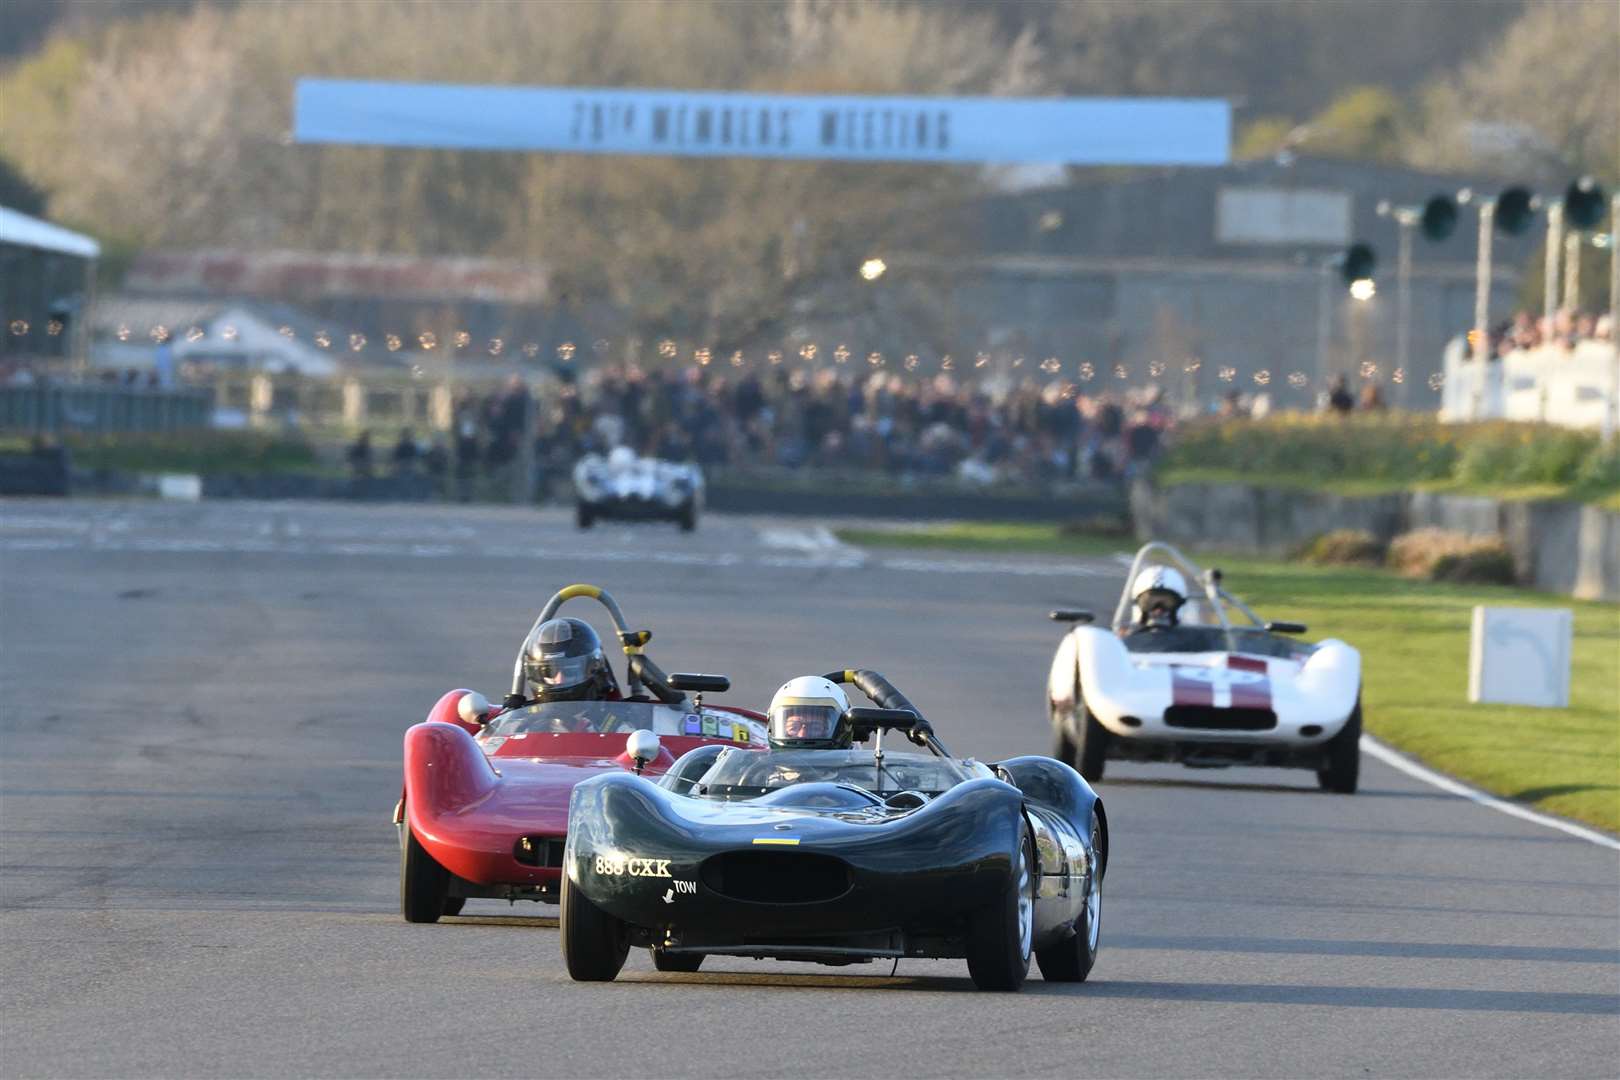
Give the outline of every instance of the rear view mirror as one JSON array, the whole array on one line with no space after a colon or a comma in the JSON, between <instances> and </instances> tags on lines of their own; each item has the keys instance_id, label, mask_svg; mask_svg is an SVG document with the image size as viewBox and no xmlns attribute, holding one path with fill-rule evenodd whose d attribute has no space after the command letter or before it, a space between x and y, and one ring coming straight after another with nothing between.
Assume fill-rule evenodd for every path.
<instances>
[{"instance_id":1,"label":"rear view mirror","mask_svg":"<svg viewBox=\"0 0 1620 1080\"><path fill-rule=\"evenodd\" d=\"M1049 612L1049 617L1052 621L1083 624L1093 623L1095 619L1094 613L1088 610L1074 609L1056 609Z\"/></svg>"},{"instance_id":2,"label":"rear view mirror","mask_svg":"<svg viewBox=\"0 0 1620 1080\"><path fill-rule=\"evenodd\" d=\"M1272 621L1265 624L1265 630L1272 633L1287 634L1303 634L1307 632L1306 624L1294 622L1280 621Z\"/></svg>"},{"instance_id":3,"label":"rear view mirror","mask_svg":"<svg viewBox=\"0 0 1620 1080\"><path fill-rule=\"evenodd\" d=\"M853 738L857 741L863 741L876 731L884 729L909 732L918 721L918 715L910 710L901 710L870 707L851 707L844 714L851 724Z\"/></svg>"},{"instance_id":4,"label":"rear view mirror","mask_svg":"<svg viewBox=\"0 0 1620 1080\"><path fill-rule=\"evenodd\" d=\"M721 675L690 673L672 673L668 678L668 685L676 690L700 693L720 693L729 690L731 685L729 677Z\"/></svg>"}]
</instances>

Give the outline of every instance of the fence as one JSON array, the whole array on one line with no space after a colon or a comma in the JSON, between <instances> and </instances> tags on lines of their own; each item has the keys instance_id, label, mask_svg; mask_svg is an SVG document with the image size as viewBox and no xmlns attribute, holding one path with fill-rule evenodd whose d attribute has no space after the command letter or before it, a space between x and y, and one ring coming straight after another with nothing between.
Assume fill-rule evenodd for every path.
<instances>
[{"instance_id":1,"label":"fence","mask_svg":"<svg viewBox=\"0 0 1620 1080\"><path fill-rule=\"evenodd\" d=\"M95 384L42 383L33 385L0 387L0 429L55 434L67 431L118 432L163 432L205 427L210 422L213 405L211 392L200 389L167 390L131 388Z\"/></svg>"},{"instance_id":2,"label":"fence","mask_svg":"<svg viewBox=\"0 0 1620 1080\"><path fill-rule=\"evenodd\" d=\"M1549 345L1533 350L1516 350L1483 365L1466 358L1466 345L1460 338L1449 345L1445 353L1441 411L1442 420L1501 419L1548 422L1569 427L1612 430L1617 391L1620 387L1620 354L1613 343L1594 340L1581 341L1571 350Z\"/></svg>"}]
</instances>

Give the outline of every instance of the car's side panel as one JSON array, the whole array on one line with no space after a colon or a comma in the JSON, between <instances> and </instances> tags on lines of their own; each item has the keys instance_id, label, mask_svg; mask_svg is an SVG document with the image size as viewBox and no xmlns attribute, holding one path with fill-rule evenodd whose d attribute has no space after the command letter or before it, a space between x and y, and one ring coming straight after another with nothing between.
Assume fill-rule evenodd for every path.
<instances>
[{"instance_id":1,"label":"car's side panel","mask_svg":"<svg viewBox=\"0 0 1620 1080\"><path fill-rule=\"evenodd\" d=\"M1054 711L1065 715L1074 708L1078 659L1077 647L1079 628L1065 635L1059 643L1049 671L1048 688L1048 700Z\"/></svg>"}]
</instances>

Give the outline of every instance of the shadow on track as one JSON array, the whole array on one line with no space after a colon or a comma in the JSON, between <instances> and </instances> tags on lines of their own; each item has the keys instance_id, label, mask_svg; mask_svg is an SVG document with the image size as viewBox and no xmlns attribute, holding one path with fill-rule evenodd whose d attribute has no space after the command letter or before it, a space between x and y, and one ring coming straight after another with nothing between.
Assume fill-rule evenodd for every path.
<instances>
[{"instance_id":1,"label":"shadow on track","mask_svg":"<svg viewBox=\"0 0 1620 1080\"><path fill-rule=\"evenodd\" d=\"M1148 777L1105 778L1100 784L1105 786L1175 788L1236 792L1257 792L1299 795L1324 795L1319 787L1313 786L1240 782L1226 782L1215 780L1183 779ZM1377 798L1452 799L1457 797L1447 792L1409 791L1360 788L1354 798Z\"/></svg>"},{"instance_id":2,"label":"shadow on track","mask_svg":"<svg viewBox=\"0 0 1620 1080\"><path fill-rule=\"evenodd\" d=\"M1236 1004L1297 1005L1345 1008L1402 1009L1611 1016L1620 1010L1620 994L1395 987L1345 987L1284 984L1242 985L1197 983L1102 981L1086 984L1085 992L1088 997L1134 1000L1211 1002Z\"/></svg>"},{"instance_id":3,"label":"shadow on track","mask_svg":"<svg viewBox=\"0 0 1620 1080\"><path fill-rule=\"evenodd\" d=\"M1109 948L1149 950L1227 952L1267 954L1386 957L1412 959L1506 960L1520 962L1553 962L1620 965L1620 949L1522 946L1516 945L1369 941L1361 940L1248 938L1244 937L1186 937L1143 935L1120 935L1107 938Z\"/></svg>"}]
</instances>

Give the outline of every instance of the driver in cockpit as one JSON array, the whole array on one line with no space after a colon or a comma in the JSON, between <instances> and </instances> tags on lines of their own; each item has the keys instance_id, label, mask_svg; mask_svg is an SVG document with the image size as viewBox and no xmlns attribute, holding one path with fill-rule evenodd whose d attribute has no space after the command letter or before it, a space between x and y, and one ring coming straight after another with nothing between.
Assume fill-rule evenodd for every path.
<instances>
[{"instance_id":1,"label":"driver in cockpit","mask_svg":"<svg viewBox=\"0 0 1620 1080\"><path fill-rule=\"evenodd\" d=\"M1139 572L1132 584L1132 600L1138 615L1127 633L1131 634L1168 629L1179 625L1181 610L1187 599L1187 585L1181 573L1170 566L1150 566Z\"/></svg>"},{"instance_id":2,"label":"driver in cockpit","mask_svg":"<svg viewBox=\"0 0 1620 1080\"><path fill-rule=\"evenodd\" d=\"M817 676L801 676L786 682L774 695L767 710L770 746L774 749L847 749L853 747L853 733L847 716L848 700L842 689L830 680Z\"/></svg>"},{"instance_id":3,"label":"driver in cockpit","mask_svg":"<svg viewBox=\"0 0 1620 1080\"><path fill-rule=\"evenodd\" d=\"M525 645L524 656L525 690L530 703L621 700L622 695L597 635L588 623L576 618L561 617L542 622Z\"/></svg>"}]
</instances>

